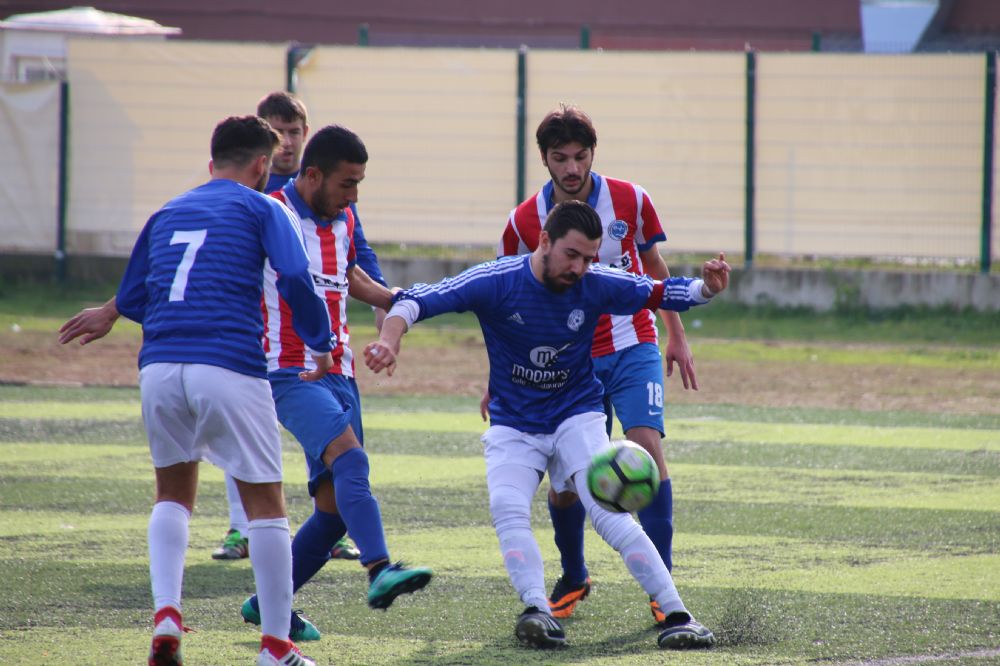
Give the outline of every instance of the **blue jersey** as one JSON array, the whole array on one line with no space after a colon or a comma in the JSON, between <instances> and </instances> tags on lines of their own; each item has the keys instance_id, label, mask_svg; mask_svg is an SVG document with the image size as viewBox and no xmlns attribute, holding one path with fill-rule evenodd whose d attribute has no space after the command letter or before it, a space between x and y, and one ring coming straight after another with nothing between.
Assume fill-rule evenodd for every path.
<instances>
[{"instance_id":1,"label":"blue jersey","mask_svg":"<svg viewBox=\"0 0 1000 666\"><path fill-rule=\"evenodd\" d=\"M384 286L388 286L378 263L377 254L369 245L363 231L355 203L350 203L350 209L354 217L355 223L353 237L355 248L357 265L375 281ZM281 189L289 182L295 178L298 172L290 174L284 174L280 175L272 173L267 181L264 192L269 194Z\"/></svg>"},{"instance_id":2,"label":"blue jersey","mask_svg":"<svg viewBox=\"0 0 1000 666\"><path fill-rule=\"evenodd\" d=\"M489 408L492 425L508 426L528 433L552 433L563 420L583 412L603 412L603 387L594 375L591 353L594 331L602 314L630 314L649 307L682 311L707 300L692 294L692 278L674 277L661 281L594 264L579 281L562 294L549 290L532 274L529 254L487 262L433 285L419 284L397 295L396 300L411 299L419 305L418 321L447 312L472 312L479 318L490 363L489 389L491 397ZM694 286L700 290L701 280Z\"/></svg>"},{"instance_id":3,"label":"blue jersey","mask_svg":"<svg viewBox=\"0 0 1000 666\"><path fill-rule=\"evenodd\" d=\"M228 179L215 179L172 200L150 218L138 237L116 297L119 313L143 325L143 343L139 356L139 367L158 362L198 363L218 366L255 377L266 378L266 364L262 346L263 324L261 306L264 259L268 259L279 274L278 288L295 313L296 331L315 352L330 351L330 322L323 301L316 295L299 231L288 210L277 201Z\"/></svg>"}]
</instances>

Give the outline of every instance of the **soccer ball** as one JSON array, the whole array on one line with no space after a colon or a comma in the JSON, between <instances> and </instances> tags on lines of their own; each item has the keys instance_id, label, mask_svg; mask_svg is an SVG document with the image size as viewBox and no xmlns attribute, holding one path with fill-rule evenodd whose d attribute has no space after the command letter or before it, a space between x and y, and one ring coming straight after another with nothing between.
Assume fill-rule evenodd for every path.
<instances>
[{"instance_id":1,"label":"soccer ball","mask_svg":"<svg viewBox=\"0 0 1000 666\"><path fill-rule=\"evenodd\" d=\"M660 483L659 470L652 456L638 444L627 440L612 442L612 447L593 457L587 472L587 483L591 494L598 504L609 511L618 512L635 512L647 506L657 495Z\"/></svg>"}]
</instances>

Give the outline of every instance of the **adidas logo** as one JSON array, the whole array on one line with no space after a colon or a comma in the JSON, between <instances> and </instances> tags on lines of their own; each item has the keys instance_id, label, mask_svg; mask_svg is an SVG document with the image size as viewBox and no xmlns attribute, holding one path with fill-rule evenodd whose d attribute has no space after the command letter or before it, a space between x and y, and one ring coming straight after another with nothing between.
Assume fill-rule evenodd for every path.
<instances>
[{"instance_id":1,"label":"adidas logo","mask_svg":"<svg viewBox=\"0 0 1000 666\"><path fill-rule=\"evenodd\" d=\"M515 312L515 313L508 317L507 319L521 325L524 325L524 322L519 312Z\"/></svg>"}]
</instances>

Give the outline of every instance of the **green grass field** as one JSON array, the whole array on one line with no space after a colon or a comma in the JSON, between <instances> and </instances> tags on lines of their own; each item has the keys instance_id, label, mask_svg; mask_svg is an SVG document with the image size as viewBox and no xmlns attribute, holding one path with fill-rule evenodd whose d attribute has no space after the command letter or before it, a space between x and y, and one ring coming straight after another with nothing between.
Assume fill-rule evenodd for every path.
<instances>
[{"instance_id":1,"label":"green grass field","mask_svg":"<svg viewBox=\"0 0 1000 666\"><path fill-rule=\"evenodd\" d=\"M710 367L750 366L780 376L806 366L848 379L855 368L877 368L891 378L876 390L923 395L920 411L818 409L791 399L776 407L745 404L668 404L668 456L675 487L675 579L686 603L721 639L712 652L659 653L644 596L615 554L588 528L586 545L595 590L567 626L570 649L539 654L517 647L512 625L521 608L507 580L487 511L477 399L452 395L364 396L366 437L392 555L436 571L430 587L381 613L366 608L366 579L357 563L332 561L295 599L325 634L321 642L302 645L321 664L817 664L892 666L915 663L1000 664L1000 407L933 412L935 393L947 393L959 407L996 394L995 374L1000 367L1000 319L994 314L903 311L887 314L844 312L825 315L729 307L721 303L684 317L696 357ZM0 385L0 583L0 664L144 664L152 624L145 533L153 485L136 389ZM249 562L219 563L208 557L228 525L221 472L205 464L189 547L185 583L186 659L188 664L251 664L259 633L239 619L239 604L254 590ZM85 302L101 302L112 290L0 284L0 340L16 350L26 335L52 339L59 324ZM416 329L406 344L416 355L477 340L471 317L442 318L444 328ZM299 445L285 439L286 488L293 529L309 515ZM559 573L542 487L535 503L534 521L551 585ZM353 309L355 339L363 343L374 335L363 309ZM705 396L727 377L702 375ZM122 324L112 336L135 340L137 327ZM947 379L946 386L925 385L924 376ZM45 345L22 346L44 359Z\"/></svg>"},{"instance_id":2,"label":"green grass field","mask_svg":"<svg viewBox=\"0 0 1000 666\"><path fill-rule=\"evenodd\" d=\"M365 606L365 579L357 563L332 561L295 600L325 633L322 642L302 645L321 664L648 664L651 660L690 664L858 663L892 657L961 655L947 663L998 663L1000 636L1000 416L961 418L901 413L868 414L856 420L843 411L700 406L671 417L670 455L676 500L675 578L686 603L721 639L717 649L700 653L659 653L643 595L614 553L588 527L587 548L595 589L566 627L571 648L557 653L534 653L518 648L511 629L520 606L506 579L488 516L475 400L368 398L365 430L392 555L435 569L430 588L400 600L385 614ZM151 623L145 538L152 479L135 390L10 387L0 387L0 581L0 664L143 664ZM196 630L184 639L188 664L247 664L254 655L259 634L239 620L238 607L254 588L249 563L215 563L208 556L227 526L221 472L203 465L200 504L193 520L185 583L185 621ZM294 441L287 440L285 457L290 513L295 526L309 513L301 455ZM559 565L540 492L533 519L552 583Z\"/></svg>"}]
</instances>

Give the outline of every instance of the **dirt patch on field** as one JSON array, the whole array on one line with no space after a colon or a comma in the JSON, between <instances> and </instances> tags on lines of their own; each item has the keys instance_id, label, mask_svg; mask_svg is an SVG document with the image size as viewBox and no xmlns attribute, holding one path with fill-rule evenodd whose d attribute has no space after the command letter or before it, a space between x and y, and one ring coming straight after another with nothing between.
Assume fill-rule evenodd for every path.
<instances>
[{"instance_id":1,"label":"dirt patch on field","mask_svg":"<svg viewBox=\"0 0 1000 666\"><path fill-rule=\"evenodd\" d=\"M685 391L676 373L668 382L668 401L672 404L741 404L759 406L788 406L882 410L902 410L973 414L1000 414L1000 375L991 369L932 368L892 365L844 365L813 363L719 361L704 357L696 359L700 391ZM0 337L4 357L0 365L0 382L128 386L137 384L136 359L139 343L131 338L113 336L87 346L57 344L54 334L2 331ZM363 395L429 395L452 394L481 397L487 375L485 351L481 343L434 347L413 347L405 349L394 377L375 376L364 368L358 368L358 382Z\"/></svg>"}]
</instances>

